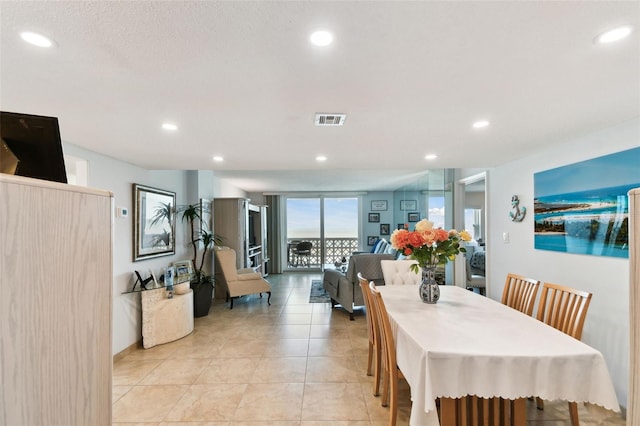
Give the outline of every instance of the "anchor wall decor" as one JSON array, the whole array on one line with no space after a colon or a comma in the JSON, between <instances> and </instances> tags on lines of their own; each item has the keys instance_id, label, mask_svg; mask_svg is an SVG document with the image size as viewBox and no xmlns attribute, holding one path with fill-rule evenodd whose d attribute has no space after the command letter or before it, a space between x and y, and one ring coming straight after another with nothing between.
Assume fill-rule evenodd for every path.
<instances>
[{"instance_id":1,"label":"anchor wall decor","mask_svg":"<svg viewBox=\"0 0 640 426\"><path fill-rule=\"evenodd\" d=\"M526 212L526 207L519 207L520 202L517 195L513 195L511 199L511 203L513 211L509 212L509 216L510 216L512 221L517 222L521 222L525 218Z\"/></svg>"}]
</instances>

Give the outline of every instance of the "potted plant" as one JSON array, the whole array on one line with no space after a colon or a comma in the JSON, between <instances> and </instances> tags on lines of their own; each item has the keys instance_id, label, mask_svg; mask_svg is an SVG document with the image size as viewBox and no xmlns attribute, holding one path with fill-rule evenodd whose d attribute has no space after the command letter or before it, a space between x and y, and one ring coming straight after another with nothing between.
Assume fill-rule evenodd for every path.
<instances>
[{"instance_id":1,"label":"potted plant","mask_svg":"<svg viewBox=\"0 0 640 426\"><path fill-rule=\"evenodd\" d=\"M215 244L219 244L223 241L221 237L203 228L202 230L197 229L202 220L199 204L189 204L178 209L182 214L182 221L187 221L189 227L190 237L190 244L193 250L192 261L194 269L194 277L191 281L190 287L193 291L194 303L194 316L198 317L207 316L213 295L215 282L213 275L207 273L204 268L207 255ZM202 252L200 258L198 258L200 242L202 245Z\"/></svg>"}]
</instances>

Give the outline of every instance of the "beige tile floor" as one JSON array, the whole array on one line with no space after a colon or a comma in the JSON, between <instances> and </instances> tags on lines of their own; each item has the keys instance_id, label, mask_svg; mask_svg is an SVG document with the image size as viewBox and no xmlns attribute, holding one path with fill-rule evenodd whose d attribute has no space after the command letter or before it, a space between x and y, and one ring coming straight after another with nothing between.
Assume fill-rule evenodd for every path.
<instances>
[{"instance_id":1,"label":"beige tile floor","mask_svg":"<svg viewBox=\"0 0 640 426\"><path fill-rule=\"evenodd\" d=\"M113 425L173 426L264 426L271 425L294 426L382 426L388 423L388 409L380 406L380 398L372 397L372 378L365 374L367 355L367 334L365 316L360 312L353 322L340 310L332 311L329 304L308 304L311 280L321 278L320 274L289 273L268 276L273 288L271 306L255 295L236 300L233 311L221 302L216 302L207 317L196 319L194 332L183 339L149 349L137 349L113 365ZM543 412L528 405L528 425L560 426L569 424L566 403L548 401ZM592 407L580 405L580 420L583 425L625 425L619 415ZM400 389L398 425L408 425L410 406L410 391L405 382Z\"/></svg>"}]
</instances>

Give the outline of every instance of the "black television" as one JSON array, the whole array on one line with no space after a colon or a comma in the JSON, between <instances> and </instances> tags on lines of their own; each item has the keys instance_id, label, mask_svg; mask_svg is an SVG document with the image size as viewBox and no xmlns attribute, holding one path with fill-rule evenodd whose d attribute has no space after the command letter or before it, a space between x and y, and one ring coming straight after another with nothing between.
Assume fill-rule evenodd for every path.
<instances>
[{"instance_id":1,"label":"black television","mask_svg":"<svg viewBox=\"0 0 640 426\"><path fill-rule=\"evenodd\" d=\"M0 111L0 172L10 174L58 182L67 183L67 180L59 128L58 119L54 117L41 116L19 113Z\"/></svg>"}]
</instances>

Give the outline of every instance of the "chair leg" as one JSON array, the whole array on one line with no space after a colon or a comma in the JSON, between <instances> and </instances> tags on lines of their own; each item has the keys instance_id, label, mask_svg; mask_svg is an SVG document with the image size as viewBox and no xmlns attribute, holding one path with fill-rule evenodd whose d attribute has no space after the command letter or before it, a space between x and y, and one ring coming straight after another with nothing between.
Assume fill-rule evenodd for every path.
<instances>
[{"instance_id":1,"label":"chair leg","mask_svg":"<svg viewBox=\"0 0 640 426\"><path fill-rule=\"evenodd\" d=\"M373 396L380 396L380 389L381 369L382 371L381 364L381 351L379 346L375 348L374 369L374 379Z\"/></svg>"},{"instance_id":2,"label":"chair leg","mask_svg":"<svg viewBox=\"0 0 640 426\"><path fill-rule=\"evenodd\" d=\"M382 399L381 404L384 408L385 407L389 406L389 401L390 379L390 373L387 369L387 368L386 364L383 369L383 380Z\"/></svg>"},{"instance_id":3,"label":"chair leg","mask_svg":"<svg viewBox=\"0 0 640 426\"><path fill-rule=\"evenodd\" d=\"M398 369L394 365L391 369L389 374L390 378L390 413L389 426L394 426L396 425L398 406L397 408L398 400Z\"/></svg>"},{"instance_id":4,"label":"chair leg","mask_svg":"<svg viewBox=\"0 0 640 426\"><path fill-rule=\"evenodd\" d=\"M536 405L537 409L542 410L544 410L544 403L542 399L538 397L536 397Z\"/></svg>"},{"instance_id":5,"label":"chair leg","mask_svg":"<svg viewBox=\"0 0 640 426\"><path fill-rule=\"evenodd\" d=\"M230 310L233 309L233 303L234 299L232 296L230 299Z\"/></svg>"},{"instance_id":6,"label":"chair leg","mask_svg":"<svg viewBox=\"0 0 640 426\"><path fill-rule=\"evenodd\" d=\"M271 291L268 291L270 292L266 292L268 293L268 297L267 299L268 305L271 305L270 301L271 297Z\"/></svg>"},{"instance_id":7,"label":"chair leg","mask_svg":"<svg viewBox=\"0 0 640 426\"><path fill-rule=\"evenodd\" d=\"M372 343L373 342L369 342L368 349L368 355L367 372L367 376L371 376L372 374L372 369L374 350L373 352L374 347Z\"/></svg>"},{"instance_id":8,"label":"chair leg","mask_svg":"<svg viewBox=\"0 0 640 426\"><path fill-rule=\"evenodd\" d=\"M571 425L573 426L579 426L579 422L578 411L577 403L573 402L568 402L570 415Z\"/></svg>"}]
</instances>

